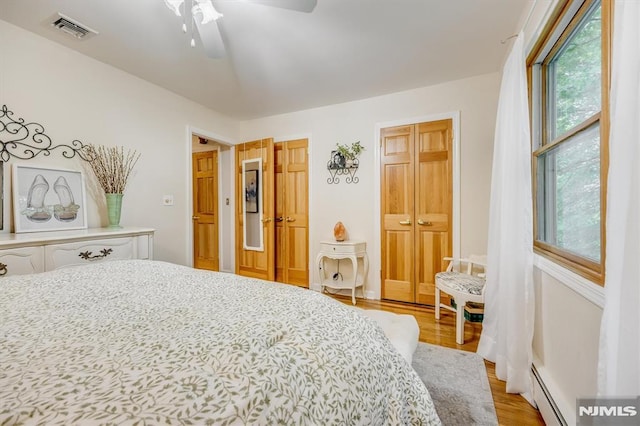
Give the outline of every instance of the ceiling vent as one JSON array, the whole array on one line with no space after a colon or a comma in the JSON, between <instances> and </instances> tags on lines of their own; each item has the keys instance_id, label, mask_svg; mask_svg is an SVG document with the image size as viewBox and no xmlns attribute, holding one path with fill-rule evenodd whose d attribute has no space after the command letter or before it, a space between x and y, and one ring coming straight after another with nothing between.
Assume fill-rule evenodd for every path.
<instances>
[{"instance_id":1,"label":"ceiling vent","mask_svg":"<svg viewBox=\"0 0 640 426\"><path fill-rule=\"evenodd\" d=\"M60 30L78 39L83 40L97 34L99 33L85 25L78 22L58 12L58 16L56 19L51 25Z\"/></svg>"}]
</instances>

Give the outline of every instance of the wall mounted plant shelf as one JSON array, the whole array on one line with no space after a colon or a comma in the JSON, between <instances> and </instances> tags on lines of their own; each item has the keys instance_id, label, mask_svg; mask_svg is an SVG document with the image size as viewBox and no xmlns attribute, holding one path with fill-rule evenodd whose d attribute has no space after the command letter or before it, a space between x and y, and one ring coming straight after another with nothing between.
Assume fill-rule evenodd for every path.
<instances>
[{"instance_id":1,"label":"wall mounted plant shelf","mask_svg":"<svg viewBox=\"0 0 640 426\"><path fill-rule=\"evenodd\" d=\"M346 160L344 156L338 151L332 151L330 159L326 165L330 175L327 179L327 183L332 184L339 184L341 175L344 176L346 184L354 183L354 184L359 182L359 178L355 176L359 167L359 162L357 158L352 160Z\"/></svg>"}]
</instances>

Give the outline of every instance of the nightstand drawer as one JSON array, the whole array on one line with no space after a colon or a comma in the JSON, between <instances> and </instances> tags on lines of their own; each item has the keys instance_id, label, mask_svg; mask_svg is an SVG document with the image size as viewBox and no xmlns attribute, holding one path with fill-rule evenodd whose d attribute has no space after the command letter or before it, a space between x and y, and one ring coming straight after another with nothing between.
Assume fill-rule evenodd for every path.
<instances>
[{"instance_id":1,"label":"nightstand drawer","mask_svg":"<svg viewBox=\"0 0 640 426\"><path fill-rule=\"evenodd\" d=\"M130 237L125 237L121 238L115 238L49 245L45 247L45 263L47 271L70 266L73 266L105 261L116 260L131 259L135 258L134 242L134 238Z\"/></svg>"},{"instance_id":2,"label":"nightstand drawer","mask_svg":"<svg viewBox=\"0 0 640 426\"><path fill-rule=\"evenodd\" d=\"M330 242L321 242L320 247L320 252L327 254L333 253L338 254L352 254L357 253L364 252L366 248L366 242L360 242L349 243L341 242L343 243L338 242L334 243Z\"/></svg>"}]
</instances>

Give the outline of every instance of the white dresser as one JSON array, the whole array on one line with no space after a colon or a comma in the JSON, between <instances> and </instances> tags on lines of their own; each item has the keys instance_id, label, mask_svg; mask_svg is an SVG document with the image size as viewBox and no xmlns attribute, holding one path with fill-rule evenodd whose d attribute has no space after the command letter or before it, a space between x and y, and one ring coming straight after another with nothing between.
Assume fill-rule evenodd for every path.
<instances>
[{"instance_id":1,"label":"white dresser","mask_svg":"<svg viewBox=\"0 0 640 426\"><path fill-rule=\"evenodd\" d=\"M352 303L356 305L355 292L356 288L363 286L367 275L369 265L366 250L366 241L351 240L343 242L327 241L320 242L320 251L317 257L316 262L319 272L321 287L323 291L325 287L336 289L351 289L352 293ZM325 259L333 259L338 260L338 267L340 260L345 259L350 260L352 264L352 275L346 279L344 278L339 270L331 271L327 271Z\"/></svg>"},{"instance_id":2,"label":"white dresser","mask_svg":"<svg viewBox=\"0 0 640 426\"><path fill-rule=\"evenodd\" d=\"M141 228L127 227L118 229L98 228L79 230L12 234L0 234L0 276L19 275L52 270L95 262L126 259L153 259L153 238L154 230L150 228Z\"/></svg>"}]
</instances>

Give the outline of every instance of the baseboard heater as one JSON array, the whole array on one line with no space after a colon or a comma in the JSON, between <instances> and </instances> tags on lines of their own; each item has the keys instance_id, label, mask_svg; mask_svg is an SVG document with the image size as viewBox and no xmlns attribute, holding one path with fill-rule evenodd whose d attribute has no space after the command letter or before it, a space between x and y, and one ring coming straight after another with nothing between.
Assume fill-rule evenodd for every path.
<instances>
[{"instance_id":1,"label":"baseboard heater","mask_svg":"<svg viewBox=\"0 0 640 426\"><path fill-rule=\"evenodd\" d=\"M544 420L547 425L553 425L555 424L563 426L568 426L568 425L558 406L555 402L552 396L539 373L534 365L532 365L531 369L534 380L534 399Z\"/></svg>"}]
</instances>

